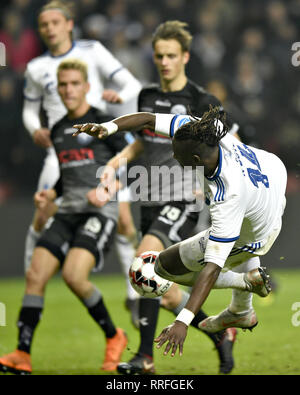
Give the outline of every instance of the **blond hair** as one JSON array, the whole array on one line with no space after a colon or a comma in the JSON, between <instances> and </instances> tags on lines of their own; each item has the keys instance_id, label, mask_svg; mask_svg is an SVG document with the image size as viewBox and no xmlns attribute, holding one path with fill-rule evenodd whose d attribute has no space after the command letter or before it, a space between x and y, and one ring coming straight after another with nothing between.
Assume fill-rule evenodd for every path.
<instances>
[{"instance_id":1,"label":"blond hair","mask_svg":"<svg viewBox=\"0 0 300 395\"><path fill-rule=\"evenodd\" d=\"M67 20L71 20L74 19L73 4L64 2L59 0L52 0L46 4L39 10L38 15L38 16L43 12L50 10L56 10L60 11Z\"/></svg>"},{"instance_id":2,"label":"blond hair","mask_svg":"<svg viewBox=\"0 0 300 395\"><path fill-rule=\"evenodd\" d=\"M156 42L161 39L165 40L174 39L178 41L182 48L183 52L189 52L190 50L192 39L193 38L189 31L187 30L188 24L177 20L167 21L159 25L155 31L152 37L152 46L154 50Z\"/></svg>"},{"instance_id":3,"label":"blond hair","mask_svg":"<svg viewBox=\"0 0 300 395\"><path fill-rule=\"evenodd\" d=\"M89 81L88 80L88 67L86 63L78 59L64 59L59 65L57 71L57 79L58 77L60 72L64 70L76 70L80 71L83 77L85 82Z\"/></svg>"}]
</instances>

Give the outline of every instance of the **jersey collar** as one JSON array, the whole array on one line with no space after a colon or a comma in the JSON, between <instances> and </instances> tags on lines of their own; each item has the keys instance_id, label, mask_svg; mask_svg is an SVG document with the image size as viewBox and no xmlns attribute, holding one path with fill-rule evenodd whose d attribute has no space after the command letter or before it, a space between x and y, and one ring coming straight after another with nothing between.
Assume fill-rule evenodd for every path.
<instances>
[{"instance_id":1,"label":"jersey collar","mask_svg":"<svg viewBox=\"0 0 300 395\"><path fill-rule=\"evenodd\" d=\"M63 57L72 51L75 46L76 42L75 44L75 41L72 41L72 45L70 49L68 51L63 54L55 56L50 53L50 51L48 51L48 53L50 57L58 59L59 58Z\"/></svg>"}]
</instances>

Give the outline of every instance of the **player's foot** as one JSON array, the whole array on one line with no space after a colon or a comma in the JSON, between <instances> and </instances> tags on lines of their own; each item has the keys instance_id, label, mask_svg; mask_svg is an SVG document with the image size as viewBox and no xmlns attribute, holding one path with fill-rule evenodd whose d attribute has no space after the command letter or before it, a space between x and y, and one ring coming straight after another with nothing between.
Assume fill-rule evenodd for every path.
<instances>
[{"instance_id":1,"label":"player's foot","mask_svg":"<svg viewBox=\"0 0 300 395\"><path fill-rule=\"evenodd\" d=\"M220 373L223 374L229 374L232 370L234 368L233 347L237 334L237 330L234 328L227 328L222 337L220 341L217 345L216 348L218 352L220 361Z\"/></svg>"},{"instance_id":2,"label":"player's foot","mask_svg":"<svg viewBox=\"0 0 300 395\"><path fill-rule=\"evenodd\" d=\"M148 375L155 374L155 369L154 365L153 358L147 355L138 353L128 362L123 362L118 364L117 371L122 374L127 375Z\"/></svg>"},{"instance_id":3,"label":"player's foot","mask_svg":"<svg viewBox=\"0 0 300 395\"><path fill-rule=\"evenodd\" d=\"M139 327L139 298L133 299L126 298L125 305L126 308L129 312L130 310L132 324L137 330Z\"/></svg>"},{"instance_id":4,"label":"player's foot","mask_svg":"<svg viewBox=\"0 0 300 395\"><path fill-rule=\"evenodd\" d=\"M115 336L111 338L107 338L106 343L106 347L105 358L103 363L101 369L105 371L115 371L117 368L117 366L120 361L122 353L126 347L128 341L126 333L120 328L115 329L117 332Z\"/></svg>"},{"instance_id":5,"label":"player's foot","mask_svg":"<svg viewBox=\"0 0 300 395\"><path fill-rule=\"evenodd\" d=\"M268 295L271 291L271 286L269 278L269 276L266 272L264 267L259 267L247 273L245 273L244 278L247 287L247 291L258 294L259 296L264 297L268 296Z\"/></svg>"},{"instance_id":6,"label":"player's foot","mask_svg":"<svg viewBox=\"0 0 300 395\"><path fill-rule=\"evenodd\" d=\"M0 371L6 373L12 373L22 375L30 375L32 372L31 358L29 354L23 351L17 350L13 352L4 356L0 357Z\"/></svg>"},{"instance_id":7,"label":"player's foot","mask_svg":"<svg viewBox=\"0 0 300 395\"><path fill-rule=\"evenodd\" d=\"M258 323L258 321L254 309L250 309L247 313L232 313L228 308L216 316L211 316L202 321L198 324L199 328L207 332L211 333L215 333L227 328L237 327L239 328L252 330Z\"/></svg>"}]
</instances>

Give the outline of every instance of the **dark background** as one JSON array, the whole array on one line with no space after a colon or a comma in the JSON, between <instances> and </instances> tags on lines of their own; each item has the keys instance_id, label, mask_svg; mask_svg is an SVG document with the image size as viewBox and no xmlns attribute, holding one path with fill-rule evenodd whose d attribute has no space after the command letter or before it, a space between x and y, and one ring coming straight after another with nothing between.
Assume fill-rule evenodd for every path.
<instances>
[{"instance_id":1,"label":"dark background","mask_svg":"<svg viewBox=\"0 0 300 395\"><path fill-rule=\"evenodd\" d=\"M294 54L291 48L294 42L300 42L300 0L270 1L248 0L154 0L150 2L145 0L78 0L72 2L76 16L75 38L98 39L111 50L120 61L144 84L158 79L152 60L151 35L158 24L170 19L179 19L188 23L194 37L191 60L187 69L189 77L216 95L223 101L225 107L241 125L241 136L244 142L275 152L284 162L288 170L287 207L281 235L271 251L262 261L269 267L298 267L299 261L296 247L299 242L299 214L300 190L299 186L300 148L300 67L293 66L291 59ZM34 145L22 124L21 114L23 98L22 94L24 69L28 61L42 53L45 49L37 34L36 16L38 9L46 2L38 0L1 1L0 10L0 41L6 45L7 66L0 68L0 258L0 277L23 275L23 251L25 236L33 214L32 198L44 157L44 151ZM118 271L119 267L113 251L107 258L105 271ZM112 111L117 114L135 110L135 102L127 106L112 107ZM139 223L138 204L134 204L133 209L137 227Z\"/></svg>"}]
</instances>

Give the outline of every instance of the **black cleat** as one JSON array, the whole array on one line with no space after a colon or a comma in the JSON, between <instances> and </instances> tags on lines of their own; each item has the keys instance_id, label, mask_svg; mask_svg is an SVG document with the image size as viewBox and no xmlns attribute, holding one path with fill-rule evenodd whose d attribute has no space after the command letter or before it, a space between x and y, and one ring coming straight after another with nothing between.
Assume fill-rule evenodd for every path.
<instances>
[{"instance_id":1,"label":"black cleat","mask_svg":"<svg viewBox=\"0 0 300 395\"><path fill-rule=\"evenodd\" d=\"M258 320L255 324L250 327L246 328L243 328L243 332L246 332L246 330L249 330L251 333L253 329L258 325Z\"/></svg>"},{"instance_id":2,"label":"black cleat","mask_svg":"<svg viewBox=\"0 0 300 395\"><path fill-rule=\"evenodd\" d=\"M138 353L128 362L123 362L118 364L117 369L118 373L120 373L126 375L150 375L155 374L155 369L154 365L153 358L147 355Z\"/></svg>"},{"instance_id":3,"label":"black cleat","mask_svg":"<svg viewBox=\"0 0 300 395\"><path fill-rule=\"evenodd\" d=\"M228 374L232 371L234 367L233 348L234 343L236 339L237 334L237 330L234 328L227 328L224 333L219 343L218 343L216 347L219 355L220 363L220 368L219 373L222 374Z\"/></svg>"}]
</instances>

